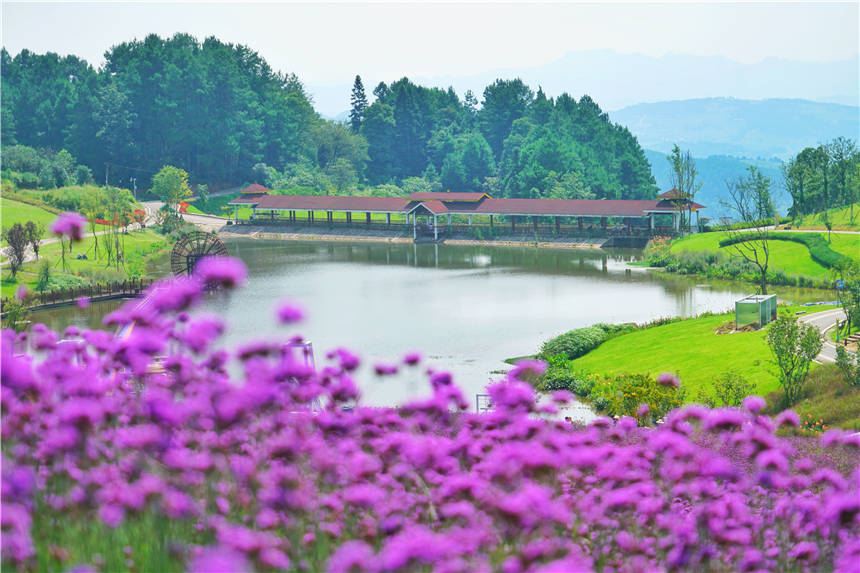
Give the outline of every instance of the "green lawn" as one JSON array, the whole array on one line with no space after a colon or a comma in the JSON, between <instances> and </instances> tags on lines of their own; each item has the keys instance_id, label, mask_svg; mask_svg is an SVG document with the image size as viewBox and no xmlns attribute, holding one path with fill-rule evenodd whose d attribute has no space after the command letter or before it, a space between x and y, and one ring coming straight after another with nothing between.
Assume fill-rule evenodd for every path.
<instances>
[{"instance_id":1,"label":"green lawn","mask_svg":"<svg viewBox=\"0 0 860 573\"><path fill-rule=\"evenodd\" d=\"M0 226L7 228L17 223L25 224L26 222L31 220L37 223L41 223L47 226L57 217L57 215L35 206L1 197L0 198Z\"/></svg>"},{"instance_id":2,"label":"green lawn","mask_svg":"<svg viewBox=\"0 0 860 573\"><path fill-rule=\"evenodd\" d=\"M770 266L771 270L781 270L789 275L824 279L828 278L831 271L811 258L808 248L803 244L786 241L773 240L771 244ZM732 256L734 250L730 247L720 247L719 242L727 237L726 233L716 232L689 235L674 242L671 248L671 252L692 251L722 251ZM860 235L840 234L833 234L830 245L832 249L856 260L860 260Z\"/></svg>"},{"instance_id":3,"label":"green lawn","mask_svg":"<svg viewBox=\"0 0 860 573\"><path fill-rule=\"evenodd\" d=\"M854 220L851 219L851 206L848 206L828 211L828 214L831 221L833 230L847 230L860 231L860 203L855 203L853 207ZM820 213L810 215L806 215L800 223L793 225L793 228L802 229L808 229L827 230Z\"/></svg>"},{"instance_id":4,"label":"green lawn","mask_svg":"<svg viewBox=\"0 0 860 573\"><path fill-rule=\"evenodd\" d=\"M778 389L779 385L770 365L771 355L765 340L766 329L730 334L716 334L715 329L734 320L734 312L720 315L692 319L630 333L609 340L591 352L574 361L574 365L594 374L649 373L655 375L665 372L677 372L687 392L687 399L694 400L700 388L709 388L709 383L724 372L734 369L756 385L756 393L763 395ZM830 307L815 307L816 312Z\"/></svg>"},{"instance_id":5,"label":"green lawn","mask_svg":"<svg viewBox=\"0 0 860 573\"><path fill-rule=\"evenodd\" d=\"M71 255L66 254L67 272L62 269L59 243L44 244L40 251L40 259L49 259L57 286L70 286L92 282L103 282L127 278L131 274L146 276L146 263L169 247L167 238L149 229L130 232L120 238L124 240L125 264L117 271L115 265L108 267L104 244L108 237L103 235L98 237L100 256L98 260L93 258L95 240L91 236L74 245ZM25 264L19 273L16 281L12 281L7 267L3 267L1 292L4 297L13 295L20 284L25 284L30 290L34 289L37 280L40 261L33 261ZM76 255L87 253L88 260L78 260Z\"/></svg>"}]
</instances>

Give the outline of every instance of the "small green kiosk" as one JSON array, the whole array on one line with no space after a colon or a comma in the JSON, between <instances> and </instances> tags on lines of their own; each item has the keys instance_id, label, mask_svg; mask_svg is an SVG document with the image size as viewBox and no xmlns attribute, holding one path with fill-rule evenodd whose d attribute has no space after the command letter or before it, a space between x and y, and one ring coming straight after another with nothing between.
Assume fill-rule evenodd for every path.
<instances>
[{"instance_id":1,"label":"small green kiosk","mask_svg":"<svg viewBox=\"0 0 860 573\"><path fill-rule=\"evenodd\" d=\"M735 309L736 320L735 321L735 331L740 327L751 325L757 329L768 324L777 318L777 295L750 295L736 302Z\"/></svg>"}]
</instances>

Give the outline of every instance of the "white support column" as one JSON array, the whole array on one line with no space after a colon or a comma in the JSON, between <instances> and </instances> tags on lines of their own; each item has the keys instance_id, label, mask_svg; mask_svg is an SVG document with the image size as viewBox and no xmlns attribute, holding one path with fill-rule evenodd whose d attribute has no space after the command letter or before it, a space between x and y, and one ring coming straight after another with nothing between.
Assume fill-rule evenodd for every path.
<instances>
[{"instance_id":1,"label":"white support column","mask_svg":"<svg viewBox=\"0 0 860 573\"><path fill-rule=\"evenodd\" d=\"M434 241L438 241L438 219L437 215L434 215L433 219L434 223L433 222L434 230Z\"/></svg>"},{"instance_id":2,"label":"white support column","mask_svg":"<svg viewBox=\"0 0 860 573\"><path fill-rule=\"evenodd\" d=\"M650 229L653 231L655 226L654 222L655 216L654 212L649 214L650 225Z\"/></svg>"},{"instance_id":3,"label":"white support column","mask_svg":"<svg viewBox=\"0 0 860 573\"><path fill-rule=\"evenodd\" d=\"M417 227L416 218L413 214L412 218L413 230L413 240L417 240ZM407 213L407 225L409 221L409 216Z\"/></svg>"},{"instance_id":4,"label":"white support column","mask_svg":"<svg viewBox=\"0 0 860 573\"><path fill-rule=\"evenodd\" d=\"M468 224L470 228L472 225L472 216L470 213L468 216Z\"/></svg>"},{"instance_id":5,"label":"white support column","mask_svg":"<svg viewBox=\"0 0 860 573\"><path fill-rule=\"evenodd\" d=\"M452 219L450 212L447 217L447 226L450 227L451 223L451 217Z\"/></svg>"},{"instance_id":6,"label":"white support column","mask_svg":"<svg viewBox=\"0 0 860 573\"><path fill-rule=\"evenodd\" d=\"M679 213L676 211L677 212L673 212L673 218L674 228L676 232L680 232L680 220Z\"/></svg>"}]
</instances>

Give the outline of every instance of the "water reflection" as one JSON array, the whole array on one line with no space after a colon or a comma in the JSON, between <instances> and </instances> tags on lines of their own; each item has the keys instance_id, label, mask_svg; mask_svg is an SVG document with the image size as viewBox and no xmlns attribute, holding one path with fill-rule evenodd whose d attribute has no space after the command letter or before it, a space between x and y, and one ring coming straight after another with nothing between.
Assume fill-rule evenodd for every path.
<instances>
[{"instance_id":1,"label":"water reflection","mask_svg":"<svg viewBox=\"0 0 860 573\"><path fill-rule=\"evenodd\" d=\"M288 336L295 333L276 326L271 310L285 297L302 302L311 319L301 326L301 333L313 341L319 364L326 351L341 345L360 351L366 364L357 376L367 401L374 404L396 404L427 392L422 369L412 369L399 376L377 380L368 364L395 359L412 350L422 350L434 367L450 369L470 401L496 372L505 368L502 359L536 352L543 341L566 330L598 322L643 322L659 317L725 310L750 290L748 286L728 283L700 284L689 278L657 274L625 266L642 255L632 250L573 250L420 244L336 243L243 240L228 241L230 253L243 259L249 267L248 287L230 296L207 302L204 310L224 317L230 323L226 345L263 337ZM88 309L67 308L34 314L34 319L58 326L97 327L102 316L116 307L116 302L92 304Z\"/></svg>"}]
</instances>

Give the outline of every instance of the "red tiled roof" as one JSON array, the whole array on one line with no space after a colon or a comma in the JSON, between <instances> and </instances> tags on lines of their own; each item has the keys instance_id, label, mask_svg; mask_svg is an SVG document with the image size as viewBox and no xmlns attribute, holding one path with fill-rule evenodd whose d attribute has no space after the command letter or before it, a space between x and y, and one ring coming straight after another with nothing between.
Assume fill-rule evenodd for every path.
<instances>
[{"instance_id":1,"label":"red tiled roof","mask_svg":"<svg viewBox=\"0 0 860 573\"><path fill-rule=\"evenodd\" d=\"M657 202L657 210L668 211L676 210L680 207L682 210L691 209L694 211L703 209L706 207L693 201L691 201L688 206L685 202L678 203L671 200L664 199Z\"/></svg>"},{"instance_id":2,"label":"red tiled roof","mask_svg":"<svg viewBox=\"0 0 860 573\"><path fill-rule=\"evenodd\" d=\"M277 195L265 195L260 198L256 208L266 210L270 209L281 210L358 211L391 212L404 212L408 201L403 197L365 197L343 196L299 196Z\"/></svg>"},{"instance_id":3,"label":"red tiled roof","mask_svg":"<svg viewBox=\"0 0 860 573\"><path fill-rule=\"evenodd\" d=\"M397 197L306 196L296 196L257 194L253 196L244 196L231 201L231 205L247 204L262 210L303 210L406 213L421 205L435 215L449 213L536 216L644 217L649 212L673 212L678 208L668 200L598 200L486 198L478 202L468 202L458 201L446 202L436 199L416 201L409 198ZM695 210L704 209L703 205L693 202L690 207Z\"/></svg>"},{"instance_id":4,"label":"red tiled roof","mask_svg":"<svg viewBox=\"0 0 860 573\"><path fill-rule=\"evenodd\" d=\"M416 192L409 195L409 199L415 201L429 201L436 200L444 202L476 202L486 197L490 196L485 193L475 192Z\"/></svg>"},{"instance_id":5,"label":"red tiled roof","mask_svg":"<svg viewBox=\"0 0 860 573\"><path fill-rule=\"evenodd\" d=\"M413 201L408 204L406 208L407 212L411 212L416 206L422 206L431 212L438 215L439 214L446 213L450 211L456 211L456 209L451 209L443 202L436 200L426 200L422 201Z\"/></svg>"},{"instance_id":6,"label":"red tiled roof","mask_svg":"<svg viewBox=\"0 0 860 573\"><path fill-rule=\"evenodd\" d=\"M677 188L672 188L658 195L657 199L671 200L681 198L682 194Z\"/></svg>"},{"instance_id":7,"label":"red tiled roof","mask_svg":"<svg viewBox=\"0 0 860 573\"><path fill-rule=\"evenodd\" d=\"M558 199L491 199L484 200L473 212L487 214L534 215L561 216L596 216L639 217L644 216L646 211L659 210L673 210L660 208L656 200L642 200Z\"/></svg>"},{"instance_id":8,"label":"red tiled roof","mask_svg":"<svg viewBox=\"0 0 860 573\"><path fill-rule=\"evenodd\" d=\"M252 205L257 203L260 197L266 196L266 193L253 193L251 194L247 194L241 195L228 203L228 205Z\"/></svg>"},{"instance_id":9,"label":"red tiled roof","mask_svg":"<svg viewBox=\"0 0 860 573\"><path fill-rule=\"evenodd\" d=\"M267 193L271 190L263 186L256 183L250 185L243 189L240 193L244 194L257 193Z\"/></svg>"}]
</instances>

